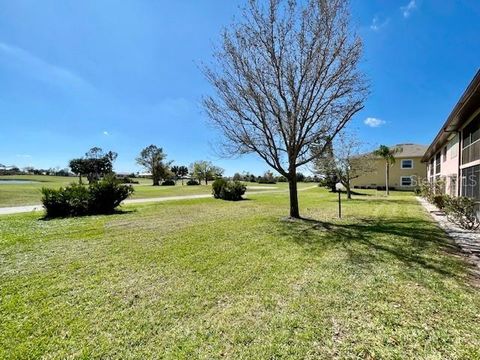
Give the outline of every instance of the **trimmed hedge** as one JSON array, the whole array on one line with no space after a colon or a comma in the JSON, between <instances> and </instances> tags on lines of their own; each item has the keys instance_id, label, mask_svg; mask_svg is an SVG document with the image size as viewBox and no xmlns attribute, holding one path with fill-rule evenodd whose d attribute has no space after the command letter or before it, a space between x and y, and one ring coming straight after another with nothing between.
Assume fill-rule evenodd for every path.
<instances>
[{"instance_id":1,"label":"trimmed hedge","mask_svg":"<svg viewBox=\"0 0 480 360\"><path fill-rule=\"evenodd\" d=\"M64 188L56 189L42 188L42 202L46 210L46 217L50 218L91 215L96 214L109 214L114 212L116 207L133 193L134 189L129 185L123 185L113 177L109 177L97 182L95 182L87 186L76 184L72 184Z\"/></svg>"}]
</instances>

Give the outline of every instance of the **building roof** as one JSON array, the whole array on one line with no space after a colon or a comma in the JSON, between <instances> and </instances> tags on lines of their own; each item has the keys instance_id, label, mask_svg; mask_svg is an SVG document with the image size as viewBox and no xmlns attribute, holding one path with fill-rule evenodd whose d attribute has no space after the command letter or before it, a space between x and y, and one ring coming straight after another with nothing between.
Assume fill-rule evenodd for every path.
<instances>
[{"instance_id":1,"label":"building roof","mask_svg":"<svg viewBox=\"0 0 480 360\"><path fill-rule=\"evenodd\" d=\"M395 149L394 157L397 158L423 157L427 148L427 146L419 144L407 143L403 144L398 144L391 146L390 145L390 149Z\"/></svg>"},{"instance_id":2,"label":"building roof","mask_svg":"<svg viewBox=\"0 0 480 360\"><path fill-rule=\"evenodd\" d=\"M480 68L462 95L435 138L425 153L422 161L426 162L442 148L448 140L451 134L459 130L460 128L474 111L480 106Z\"/></svg>"}]
</instances>

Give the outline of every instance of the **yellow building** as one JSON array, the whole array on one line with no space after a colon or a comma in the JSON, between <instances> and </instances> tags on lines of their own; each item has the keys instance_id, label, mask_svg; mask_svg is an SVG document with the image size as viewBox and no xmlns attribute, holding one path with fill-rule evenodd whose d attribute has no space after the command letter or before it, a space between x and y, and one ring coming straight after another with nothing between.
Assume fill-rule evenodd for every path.
<instances>
[{"instance_id":1,"label":"yellow building","mask_svg":"<svg viewBox=\"0 0 480 360\"><path fill-rule=\"evenodd\" d=\"M426 178L426 164L422 162L422 158L427 150L426 146L415 144L398 144L389 148L394 150L395 163L390 166L389 188L393 190L412 190L418 185L420 180ZM352 180L352 188L384 189L386 185L386 173L385 159L374 157L374 170L364 174L357 178Z\"/></svg>"}]
</instances>

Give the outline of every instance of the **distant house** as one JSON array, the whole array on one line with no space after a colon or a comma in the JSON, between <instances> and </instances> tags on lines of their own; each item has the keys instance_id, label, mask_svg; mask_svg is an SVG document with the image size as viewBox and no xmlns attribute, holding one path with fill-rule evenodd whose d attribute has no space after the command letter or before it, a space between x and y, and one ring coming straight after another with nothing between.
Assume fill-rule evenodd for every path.
<instances>
[{"instance_id":1,"label":"distant house","mask_svg":"<svg viewBox=\"0 0 480 360\"><path fill-rule=\"evenodd\" d=\"M399 144L389 147L394 151L395 163L390 166L390 170L389 185L390 189L405 190L411 190L415 188L420 180L426 178L426 164L421 162L427 147L422 145L407 143L405 144ZM374 159L374 170L351 181L354 188L384 189L386 185L385 166L385 160L376 156Z\"/></svg>"},{"instance_id":2,"label":"distant house","mask_svg":"<svg viewBox=\"0 0 480 360\"><path fill-rule=\"evenodd\" d=\"M444 192L453 196L466 196L480 201L480 69L462 95L423 157L423 161L428 164L428 179L432 182L442 179L445 185Z\"/></svg>"}]
</instances>

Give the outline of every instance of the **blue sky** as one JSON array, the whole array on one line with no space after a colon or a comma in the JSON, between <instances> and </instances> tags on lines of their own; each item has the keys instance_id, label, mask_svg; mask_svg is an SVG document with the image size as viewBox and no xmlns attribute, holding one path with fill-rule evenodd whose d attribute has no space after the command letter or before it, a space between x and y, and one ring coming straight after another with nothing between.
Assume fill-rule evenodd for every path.
<instances>
[{"instance_id":1,"label":"blue sky","mask_svg":"<svg viewBox=\"0 0 480 360\"><path fill-rule=\"evenodd\" d=\"M262 172L268 168L253 155L237 159L219 159L213 150L218 134L209 127L199 103L201 96L211 90L198 68L199 64L210 59L212 44L216 43L222 26L227 26L238 13L241 0L118 1L114 0L71 1L67 0L48 1L1 0L0 8L0 163L8 165L47 167L65 167L69 159L83 155L90 147L97 146L120 153L115 168L119 171L136 171L135 158L142 148L152 143L163 147L170 158L182 166L199 159L208 159L225 168L228 175L238 171ZM408 142L428 144L432 139L480 65L480 2L476 0L403 0L352 0L353 21L365 44L363 68L371 83L371 93L363 111L356 116L351 125L370 146Z\"/></svg>"}]
</instances>

